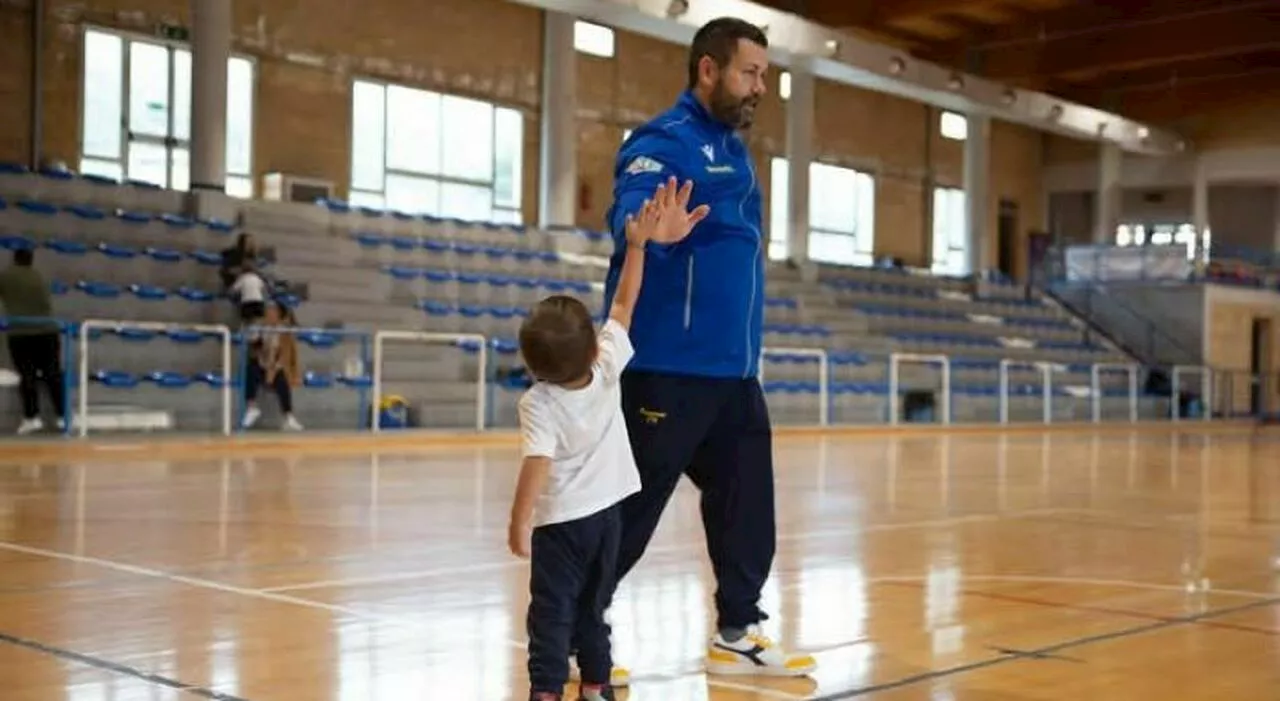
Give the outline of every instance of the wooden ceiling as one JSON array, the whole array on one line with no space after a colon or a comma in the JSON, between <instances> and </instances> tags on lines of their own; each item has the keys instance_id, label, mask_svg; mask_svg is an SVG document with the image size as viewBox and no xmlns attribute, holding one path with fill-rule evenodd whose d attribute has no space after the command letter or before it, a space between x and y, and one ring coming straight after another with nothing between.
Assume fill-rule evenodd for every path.
<instances>
[{"instance_id":1,"label":"wooden ceiling","mask_svg":"<svg viewBox=\"0 0 1280 701\"><path fill-rule=\"evenodd\" d=\"M1020 87L1042 91L1139 119L1169 123L1205 111L1206 105L1221 106L1255 99L1260 93L1280 94L1280 0L763 0L766 4L872 40L898 46L921 58Z\"/></svg>"}]
</instances>

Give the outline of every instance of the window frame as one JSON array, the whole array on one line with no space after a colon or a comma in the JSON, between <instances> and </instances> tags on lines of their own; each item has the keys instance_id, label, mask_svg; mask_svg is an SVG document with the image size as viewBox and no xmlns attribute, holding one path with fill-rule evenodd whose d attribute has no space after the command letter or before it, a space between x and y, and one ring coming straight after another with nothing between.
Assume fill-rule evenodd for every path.
<instances>
[{"instance_id":1,"label":"window frame","mask_svg":"<svg viewBox=\"0 0 1280 701\"><path fill-rule=\"evenodd\" d=\"M869 267L875 264L875 219L876 177L872 172L811 159L809 163L809 229L806 234L808 259L825 264L852 267ZM816 176L823 169L832 169L851 173L853 189L849 196L854 200L853 219L848 230L815 225L814 205L822 200L815 197L814 183L821 178ZM788 230L790 223L789 176L783 177L782 188L778 188L777 168L780 164L782 173L790 173L786 156L771 156L770 161L770 216L767 252L770 260L786 260L790 253ZM852 252L847 259L815 258L813 254L813 238L815 234L819 237L840 237L852 240ZM859 182L869 184L867 202L860 195ZM784 226L781 236L775 236L779 222ZM780 201L786 207L778 207ZM776 194L781 190L786 194Z\"/></svg>"},{"instance_id":2,"label":"window frame","mask_svg":"<svg viewBox=\"0 0 1280 701\"><path fill-rule=\"evenodd\" d=\"M130 42L141 42L162 47L169 53L169 76L167 90L169 99L176 97L174 75L173 50L184 50L192 55L192 42L160 37L135 31L88 23L80 25L78 35L79 59L77 133L77 172L81 171L86 161L119 165L121 183L128 181L128 153L130 144L128 120L131 82L128 68L130 64ZM87 38L90 33L109 35L122 41L120 61L120 105L121 115L119 149L115 159L90 154L85 153L86 83L88 58L86 48ZM257 90L261 74L259 60L253 55L232 51L228 58L228 74L232 60L241 60L248 64L251 78L248 96L248 172L233 172L230 167L231 155L224 153L224 192L231 181L248 184L248 198L253 198L257 192L255 147L258 110ZM184 141L171 136L165 146L169 154L178 149L186 149L189 158L192 144L190 123L187 125L188 136ZM169 104L169 132L174 132L175 105ZM135 140L147 143L164 143L153 137ZM192 100L194 91L194 66L192 66L191 86ZM231 110L231 97L228 93L226 109ZM224 150L230 147L229 140L224 146ZM165 180L173 180L170 172ZM186 189L177 191L190 191L189 181Z\"/></svg>"},{"instance_id":3,"label":"window frame","mask_svg":"<svg viewBox=\"0 0 1280 701\"><path fill-rule=\"evenodd\" d=\"M574 20L572 41L575 52L601 59L612 59L616 57L617 41L617 33L615 29L601 23L575 18ZM602 53L581 39L580 28L588 28L588 31L605 30L608 35L608 53ZM603 32L598 35L604 37Z\"/></svg>"},{"instance_id":4,"label":"window frame","mask_svg":"<svg viewBox=\"0 0 1280 701\"><path fill-rule=\"evenodd\" d=\"M527 122L523 111L518 107L463 94L443 92L363 75L353 75L350 82L349 103L351 127L348 133L350 155L349 162L348 200L350 204L391 211L396 209L386 205L387 189L386 184L389 176L433 183L437 190L437 200L432 208L407 213L443 217L440 193L449 185L482 188L489 190L490 213L488 218L474 221L523 224L524 142ZM417 91L433 97L439 110L438 129L440 161L436 172L389 167L388 159L391 151L388 141L391 116L388 106L388 94L391 87ZM445 156L443 146L446 140L444 124L445 99L450 97L482 103L491 109L490 130L490 179L486 180L446 175ZM382 128L381 161L382 189L377 191L355 186L355 166L358 156L355 144L356 126L356 87L361 83L378 87L382 101ZM520 132L516 144L512 193L514 204L499 203L497 189L499 166L499 113L504 110L519 116ZM374 207L374 201L382 203Z\"/></svg>"},{"instance_id":5,"label":"window frame","mask_svg":"<svg viewBox=\"0 0 1280 701\"><path fill-rule=\"evenodd\" d=\"M963 187L937 185L933 189L930 248L930 270L933 274L962 277L973 273L968 268L969 245L965 211L967 192ZM943 250L943 257L939 258L939 209L938 202L940 194L946 197L959 197L959 207L954 204L943 209L948 213L944 220L947 224L943 238L946 244ZM959 224L953 223L950 215L959 212ZM950 210L955 207L955 213Z\"/></svg>"},{"instance_id":6,"label":"window frame","mask_svg":"<svg viewBox=\"0 0 1280 701\"><path fill-rule=\"evenodd\" d=\"M967 134L968 120L967 116L961 113L949 110L943 110L939 111L938 126L939 133L942 138L950 140L963 142L967 140ZM958 125L948 129L948 123L954 125Z\"/></svg>"}]
</instances>

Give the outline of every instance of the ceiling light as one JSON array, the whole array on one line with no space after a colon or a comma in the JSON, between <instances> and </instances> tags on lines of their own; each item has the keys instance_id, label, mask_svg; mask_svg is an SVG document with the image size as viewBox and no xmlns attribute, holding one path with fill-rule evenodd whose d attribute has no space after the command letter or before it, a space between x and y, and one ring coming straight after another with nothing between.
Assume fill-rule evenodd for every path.
<instances>
[{"instance_id":1,"label":"ceiling light","mask_svg":"<svg viewBox=\"0 0 1280 701\"><path fill-rule=\"evenodd\" d=\"M906 62L901 58L896 56L891 59L889 67L890 72L895 75L901 74L906 68Z\"/></svg>"},{"instance_id":2,"label":"ceiling light","mask_svg":"<svg viewBox=\"0 0 1280 701\"><path fill-rule=\"evenodd\" d=\"M958 91L963 89L964 85L964 80L962 76L954 72L950 77L948 82L948 86L951 90Z\"/></svg>"}]
</instances>

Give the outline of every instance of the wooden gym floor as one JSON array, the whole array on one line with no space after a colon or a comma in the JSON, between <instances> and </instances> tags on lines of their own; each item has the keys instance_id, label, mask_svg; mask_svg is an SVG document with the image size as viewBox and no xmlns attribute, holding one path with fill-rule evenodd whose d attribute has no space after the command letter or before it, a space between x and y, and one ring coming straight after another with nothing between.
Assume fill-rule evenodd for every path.
<instances>
[{"instance_id":1,"label":"wooden gym floor","mask_svg":"<svg viewBox=\"0 0 1280 701\"><path fill-rule=\"evenodd\" d=\"M620 589L613 611L616 657L636 674L631 701L870 698L897 701L1151 700L1276 701L1280 687L1280 435L1249 430L1206 433L1189 432L1036 432L778 438L776 449L780 540L774 575L767 588L768 630L795 648L813 651L822 665L812 681L709 678L701 673L711 592L694 490L681 486L645 559ZM0 697L5 701L99 701L215 699L258 701L496 701L525 698L523 625L527 566L505 552L505 521L516 470L515 447L500 445L363 453L240 450L229 457L209 447L182 452L13 461L0 466Z\"/></svg>"}]
</instances>

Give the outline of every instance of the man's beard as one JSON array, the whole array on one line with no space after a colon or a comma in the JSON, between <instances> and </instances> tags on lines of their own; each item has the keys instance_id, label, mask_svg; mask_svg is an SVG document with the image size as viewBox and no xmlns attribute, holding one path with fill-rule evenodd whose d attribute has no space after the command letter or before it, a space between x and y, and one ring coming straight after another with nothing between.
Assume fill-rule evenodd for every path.
<instances>
[{"instance_id":1,"label":"man's beard","mask_svg":"<svg viewBox=\"0 0 1280 701\"><path fill-rule=\"evenodd\" d=\"M738 98L729 93L722 82L717 83L711 95L710 106L712 114L718 119L734 129L748 129L754 121L754 113L759 101L757 97Z\"/></svg>"}]
</instances>

